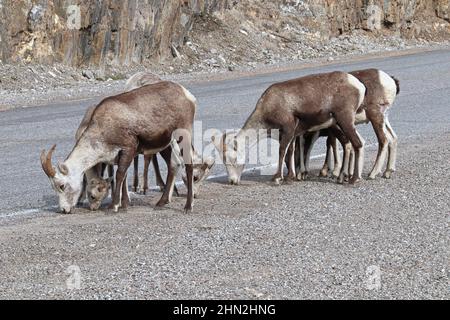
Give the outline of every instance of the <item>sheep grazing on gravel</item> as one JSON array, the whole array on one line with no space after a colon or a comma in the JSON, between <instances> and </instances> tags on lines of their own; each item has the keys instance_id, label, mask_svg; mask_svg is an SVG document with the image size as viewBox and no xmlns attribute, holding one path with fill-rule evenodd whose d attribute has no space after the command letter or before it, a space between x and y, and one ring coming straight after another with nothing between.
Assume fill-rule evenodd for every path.
<instances>
[{"instance_id":1,"label":"sheep grazing on gravel","mask_svg":"<svg viewBox=\"0 0 450 320\"><path fill-rule=\"evenodd\" d=\"M52 147L47 154L44 150L41 154L41 164L59 198L61 211L68 214L77 203L82 191L83 179L86 171L99 163L118 164L115 176L115 187L113 191L112 208L117 212L120 206L127 208L129 200L123 188L127 189L126 182L127 171L136 154L142 153L149 154L155 154L167 149L170 153L175 146L183 150L174 150L168 170L167 185L161 198L157 204L160 208L171 201L176 174L181 164L178 155L178 151L182 151L186 172L188 187L188 194L184 212L192 211L193 199L192 127L197 103L195 97L186 89L177 83L162 81L153 84L141 87L132 91L106 98L96 106L86 127L82 132L74 147L66 160L55 168L52 164L52 155L56 146Z\"/></svg>"},{"instance_id":2,"label":"sheep grazing on gravel","mask_svg":"<svg viewBox=\"0 0 450 320\"><path fill-rule=\"evenodd\" d=\"M220 139L213 137L213 141L225 160L225 164L231 184L239 184L244 165L238 163L238 153L245 144L247 139L253 140L248 143L253 146L256 142L253 134L250 135L246 132L265 129L270 131L274 129L278 130L280 143L278 169L273 179L279 185L283 179L283 166L286 157L288 161L288 179L293 181L296 177L293 140L298 136L330 127L337 133L342 133L336 137L341 140L343 136L350 142L355 152L356 161L355 168L356 173L349 182L356 183L361 179L363 160L363 150L364 142L356 130L355 125L356 112L360 107L365 97L366 87L354 76L344 72L334 72L329 73L312 75L272 85L267 89L259 100L255 109L246 122L244 126L237 134L233 134L230 140L225 133ZM344 172L340 172L339 182L344 182Z\"/></svg>"},{"instance_id":3,"label":"sheep grazing on gravel","mask_svg":"<svg viewBox=\"0 0 450 320\"><path fill-rule=\"evenodd\" d=\"M109 177L103 178L102 164L97 166L86 171L86 176L84 185L85 191L83 191L80 201L84 199L85 193L91 210L98 210L104 199L108 197L110 189L113 189L113 165L107 165ZM209 158L203 162L200 156L193 149L195 178L194 181L194 197L198 194L200 185L207 176L209 171L214 164L214 160ZM148 190L148 170L151 162L153 163L157 186L163 191L166 185L161 176L160 170L156 154L148 155L144 155L144 164L143 181L140 189L143 194L146 194ZM139 72L128 79L125 86L125 92L129 92L141 87L163 81L159 77L149 72ZM136 193L139 189L139 154L134 159L134 167L132 191ZM87 124L95 107L91 107L87 111L81 123L76 135L78 140L80 132L82 132ZM167 168L170 164L171 152L163 151L159 153L165 161ZM186 175L182 176L186 187L188 183ZM178 190L174 185L174 193L178 196ZM128 188L123 188L123 192L128 193Z\"/></svg>"},{"instance_id":4,"label":"sheep grazing on gravel","mask_svg":"<svg viewBox=\"0 0 450 320\"><path fill-rule=\"evenodd\" d=\"M400 91L400 82L394 77L390 76L382 70L372 69L355 71L350 73L361 81L367 89L366 95L364 101L355 118L355 124L371 123L378 140L378 152L375 164L369 175L369 179L374 179L381 173L384 162L388 157L387 166L383 176L389 179L396 170L396 165L398 138L391 125L388 118L388 113ZM298 176L299 179L305 179L309 170L309 159L311 150L314 143L320 136L327 136L327 155L320 176L327 176L330 169L334 167L333 176L337 176L341 170L342 165L338 153L338 149L336 143L336 138L332 131L326 129L315 132L306 134L302 137L296 138L296 160ZM342 168L347 176L353 175L354 167L354 162L352 158L343 161L350 164ZM332 162L331 152L335 158ZM346 156L352 156L348 152Z\"/></svg>"}]
</instances>

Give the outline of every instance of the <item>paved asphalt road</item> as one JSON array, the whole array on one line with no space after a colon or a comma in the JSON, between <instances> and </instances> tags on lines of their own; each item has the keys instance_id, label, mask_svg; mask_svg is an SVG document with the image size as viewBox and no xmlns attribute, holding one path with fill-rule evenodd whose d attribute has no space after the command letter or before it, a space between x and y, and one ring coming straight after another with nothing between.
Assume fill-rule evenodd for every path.
<instances>
[{"instance_id":1,"label":"paved asphalt road","mask_svg":"<svg viewBox=\"0 0 450 320\"><path fill-rule=\"evenodd\" d=\"M238 187L225 184L219 179L208 182L194 207L194 213L186 215L181 212L185 198L177 198L163 210L153 210L160 193L132 197L132 207L116 214L106 211L91 212L80 207L71 215L55 214L56 197L40 167L39 151L58 142L57 156L60 160L71 150L75 130L85 110L93 101L73 102L0 113L0 298L82 298L109 299L113 298L218 299L327 299L449 299L449 240L448 219L450 204L449 162L450 156L450 50L442 50L405 56L391 57L284 72L249 76L244 78L187 85L200 102L197 119L203 121L203 128L237 128L243 124L261 94L271 83L311 73L335 70L352 70L370 67L380 68L400 78L402 90L390 114L390 120L400 139L397 171L391 180L362 181L358 186L338 185L331 180L315 176L321 161L314 161L310 180L275 187L264 177L248 173ZM358 128L368 143L364 174L368 173L375 155L374 136L369 125ZM223 168L216 166L214 174L223 173ZM323 152L318 145L315 154Z\"/></svg>"},{"instance_id":2,"label":"paved asphalt road","mask_svg":"<svg viewBox=\"0 0 450 320\"><path fill-rule=\"evenodd\" d=\"M431 52L352 63L331 65L284 72L250 76L244 78L204 83L187 86L198 99L199 105L196 120L202 121L203 130L210 128L227 129L239 128L253 109L262 92L272 83L313 73L341 70L348 71L372 67L383 69L401 80L401 94L390 114L390 120L400 138L433 133L437 134L450 128L449 90L450 86L450 50L442 50ZM62 161L73 146L75 131L87 107L97 102L98 98L90 101L74 102L67 102L39 107L0 112L0 189L2 193L0 200L0 216L8 214L55 206L57 201L39 164L39 152L57 142L58 147L55 156ZM370 126L358 128L369 145L376 142ZM215 173L223 172L223 168L217 166Z\"/></svg>"}]
</instances>

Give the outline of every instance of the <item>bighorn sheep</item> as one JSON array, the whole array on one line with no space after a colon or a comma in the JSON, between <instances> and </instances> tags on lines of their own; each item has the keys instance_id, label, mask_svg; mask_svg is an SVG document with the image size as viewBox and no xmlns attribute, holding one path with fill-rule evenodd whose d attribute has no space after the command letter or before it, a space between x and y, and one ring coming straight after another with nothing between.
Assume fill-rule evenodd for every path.
<instances>
[{"instance_id":1,"label":"bighorn sheep","mask_svg":"<svg viewBox=\"0 0 450 320\"><path fill-rule=\"evenodd\" d=\"M352 75L342 72L329 73L312 75L272 85L265 92L259 100L255 109L239 132L232 135L232 145L225 134L219 139L213 137L213 142L222 154L231 184L239 184L244 165L237 163L237 154L241 147L245 145L246 138L254 135L247 135L248 130L268 129L270 134L270 129L278 129L280 143L278 169L273 179L279 185L283 179L283 166L286 155L288 159L288 179L295 179L294 150L293 139L308 132L330 127L339 128L351 143L355 151L356 161L356 173L349 183L356 183L361 177L363 161L363 148L364 142L356 130L354 125L356 112L360 107L364 99L366 88L359 80ZM258 141L250 141L251 145ZM289 147L289 153L285 153Z\"/></svg>"},{"instance_id":2,"label":"bighorn sheep","mask_svg":"<svg viewBox=\"0 0 450 320\"><path fill-rule=\"evenodd\" d=\"M147 85L155 83L162 81L160 77L152 73L144 71L145 72L139 72L130 77L127 81L125 85L124 91L128 92L141 87ZM153 164L156 176L156 181L161 190L164 190L165 185L161 176L157 159L157 154L153 155L144 155L144 170L143 193L146 194L148 187L148 168L151 162L153 162ZM134 160L133 187L132 191L137 192L138 188L139 180L138 168L139 164L139 155L137 155ZM170 159L164 158L167 164ZM178 194L176 187L174 187L177 194Z\"/></svg>"},{"instance_id":3,"label":"bighorn sheep","mask_svg":"<svg viewBox=\"0 0 450 320\"><path fill-rule=\"evenodd\" d=\"M116 174L116 180L113 196L113 206L115 211L119 210L121 190L128 168L137 153L154 154L165 149L170 145L174 147L173 138L182 146L181 150L185 164L188 188L188 194L185 208L186 212L192 210L193 200L193 176L192 153L192 129L196 106L196 98L181 85L171 82L162 81L105 99L96 107L88 124L64 163L58 165L57 169L51 164L51 158L56 146L53 146L47 154L43 151L41 155L41 163L44 171L49 178L52 186L59 196L59 206L64 213L69 213L76 204L81 192L83 176L86 170L100 163L113 163L118 156L118 168ZM166 187L162 196L156 206L162 206L171 201L177 168L180 161L174 156L169 167Z\"/></svg>"},{"instance_id":4,"label":"bighorn sheep","mask_svg":"<svg viewBox=\"0 0 450 320\"><path fill-rule=\"evenodd\" d=\"M83 187L83 191L79 203L86 197L88 199L90 210L97 210L100 206L104 199L108 196L111 185L113 182L113 165L108 165L109 178L105 179L102 177L104 164L99 164L94 167L86 171L86 175ZM155 83L162 81L162 79L155 75L149 72L139 72L128 79L125 86L124 92L128 92L143 86ZM95 105L87 110L76 133L76 140L77 140L88 124L95 108ZM134 176L133 191L136 191L138 183L138 154L134 160ZM164 191L165 185L162 179L157 161L153 162L157 176L157 183L160 187ZM170 152L162 152L168 166L170 162ZM146 160L156 159L157 154L144 156ZM144 179L144 195L148 188L147 179ZM129 192L126 184L123 188L122 192ZM147 166L145 171L148 171L148 164ZM175 186L175 193L178 193Z\"/></svg>"},{"instance_id":5,"label":"bighorn sheep","mask_svg":"<svg viewBox=\"0 0 450 320\"><path fill-rule=\"evenodd\" d=\"M377 138L379 147L376 161L369 175L369 179L375 179L377 175L381 173L383 164L388 156L387 167L383 176L386 178L391 178L392 174L396 169L396 162L398 138L388 120L388 111L393 104L400 91L400 81L379 69L369 69L356 71L350 73L360 80L364 84L367 89L366 97L355 119L355 124L371 123ZM341 162L337 153L336 138L331 131L327 129L305 135L296 139L297 146L299 151L296 156L297 170L299 170L299 177L305 178L309 169L309 155L313 145L319 136L328 136L327 143L327 152L325 162L320 173L321 176L327 176L329 170L332 166L331 155L333 151L334 159L334 168L333 175L336 177L341 167ZM349 175L353 174L353 161L349 160L350 166L342 169Z\"/></svg>"},{"instance_id":6,"label":"bighorn sheep","mask_svg":"<svg viewBox=\"0 0 450 320\"><path fill-rule=\"evenodd\" d=\"M209 171L214 164L214 160L208 157L205 161L193 150L194 162L193 160L194 168L194 196L197 196L200 185L208 175ZM149 188L148 185L148 170L151 163L153 164L157 184L162 191L165 186L164 182L161 176L160 170L156 154L154 155L144 155L144 167L142 189L142 193L146 194ZM162 81L162 79L151 73L145 71L137 73L128 79L125 86L125 91L127 92L133 90L142 86ZM139 184L139 176L138 172L139 164L139 156L136 156L134 160L133 191L137 193ZM161 155L168 165L170 158L167 158L167 154L161 153ZM186 176L183 174L183 180L187 186ZM176 194L179 194L175 185L174 189Z\"/></svg>"},{"instance_id":7,"label":"bighorn sheep","mask_svg":"<svg viewBox=\"0 0 450 320\"><path fill-rule=\"evenodd\" d=\"M109 194L110 189L113 189L113 183L114 169L113 165L100 163L85 171L85 176L83 180L83 187L82 192L78 201L81 204L85 198L87 199L91 210L97 210L101 205L103 201ZM77 141L88 125L96 106L90 106L87 110L76 133L75 137ZM169 165L171 156L170 152L160 151L166 161L166 164ZM122 185L122 193L126 193L125 199L129 198L127 185ZM164 190L165 185L161 177L161 190ZM104 179L104 171L108 170L108 177ZM156 157L156 155L144 156L149 158ZM156 173L160 176L159 167ZM137 175L137 171L135 168L135 176ZM135 160L135 166L137 163L135 158ZM114 163L118 163L116 159Z\"/></svg>"},{"instance_id":8,"label":"bighorn sheep","mask_svg":"<svg viewBox=\"0 0 450 320\"><path fill-rule=\"evenodd\" d=\"M97 167L91 169L86 172L86 177L89 182L86 186L86 194L91 210L97 210L100 206L103 200L108 196L112 178L103 179L100 173L104 171ZM193 148L194 160L194 182L193 189L194 197L196 197L201 183L208 175L209 171L214 164L214 160L209 158L203 163L201 158ZM149 187L148 186L148 171L150 163L153 163L156 178L156 182L160 189L164 191L165 184L161 176L156 154L152 155L144 155L144 166L142 191L145 195ZM126 83L124 91L128 92L145 85L156 83L162 81L159 77L149 72L139 72L128 79ZM134 167L132 191L137 192L139 184L139 154L134 158ZM85 126L90 118L91 107L86 113L85 117L80 124L79 132ZM169 167L170 163L171 153L165 150L160 152L161 155ZM186 175L183 175L183 182L187 185ZM174 186L174 191L177 196L179 194L176 186ZM111 172L113 166L108 166L108 170ZM128 189L122 191L127 193Z\"/></svg>"}]
</instances>

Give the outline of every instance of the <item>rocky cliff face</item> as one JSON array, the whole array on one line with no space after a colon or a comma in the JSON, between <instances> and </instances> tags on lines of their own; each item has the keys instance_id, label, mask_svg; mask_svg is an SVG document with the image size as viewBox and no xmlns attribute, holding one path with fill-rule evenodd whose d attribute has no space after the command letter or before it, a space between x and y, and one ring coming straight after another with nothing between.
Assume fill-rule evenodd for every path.
<instances>
[{"instance_id":1,"label":"rocky cliff face","mask_svg":"<svg viewBox=\"0 0 450 320\"><path fill-rule=\"evenodd\" d=\"M57 61L72 65L91 64L97 65L106 62L130 64L139 63L148 58L159 59L169 56L172 50L182 44L185 36L192 26L193 15L209 13L227 8L227 0L101 0L97 1L85 0L0 0L0 53L3 61L11 62L20 61L48 62Z\"/></svg>"},{"instance_id":2,"label":"rocky cliff face","mask_svg":"<svg viewBox=\"0 0 450 320\"><path fill-rule=\"evenodd\" d=\"M441 22L448 30L450 0L292 0L258 1L246 0L247 4L252 7L248 12L255 17L259 14L273 16L273 24L277 22L277 17L287 13L296 18L298 23L306 27L311 31L317 31L326 37L335 36L347 33L357 29L372 31L387 29L400 32L404 37L420 37L423 30L416 28L416 22L423 22L424 19L431 28L433 23ZM263 3L272 2L280 8L277 12L272 8L271 12L265 12Z\"/></svg>"},{"instance_id":3,"label":"rocky cliff face","mask_svg":"<svg viewBox=\"0 0 450 320\"><path fill-rule=\"evenodd\" d=\"M0 58L4 63L25 62L48 63L61 62L72 66L114 64L140 64L148 60L159 61L176 56L187 40L188 35L197 16L214 14L225 18L232 10L242 10L242 16L252 20L253 25L265 24L265 28L283 28L277 19L281 12L285 15L292 15L296 24L304 25L308 32L318 32L322 38L335 36L359 29L374 31L385 29L398 31L405 37L419 37L424 34L442 32L449 34L449 0L276 0L272 1L264 0L106 0L91 1L86 0L0 0ZM415 21L426 21L421 26Z\"/></svg>"}]
</instances>

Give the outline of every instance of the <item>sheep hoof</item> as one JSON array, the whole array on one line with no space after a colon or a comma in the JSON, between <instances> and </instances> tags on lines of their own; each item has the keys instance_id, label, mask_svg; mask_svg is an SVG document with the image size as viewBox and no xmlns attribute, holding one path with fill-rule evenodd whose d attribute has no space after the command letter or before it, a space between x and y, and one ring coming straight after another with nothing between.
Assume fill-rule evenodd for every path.
<instances>
[{"instance_id":1,"label":"sheep hoof","mask_svg":"<svg viewBox=\"0 0 450 320\"><path fill-rule=\"evenodd\" d=\"M304 173L299 173L297 176L297 180L300 181L306 181L308 177L308 173L306 172L302 172Z\"/></svg>"},{"instance_id":2,"label":"sheep hoof","mask_svg":"<svg viewBox=\"0 0 450 320\"><path fill-rule=\"evenodd\" d=\"M298 179L297 178L295 175L290 175L286 177L285 182L285 183L290 184L291 184Z\"/></svg>"},{"instance_id":3,"label":"sheep hoof","mask_svg":"<svg viewBox=\"0 0 450 320\"><path fill-rule=\"evenodd\" d=\"M275 177L272 179L273 183L277 186L280 186L282 183L283 179L280 177Z\"/></svg>"},{"instance_id":4,"label":"sheep hoof","mask_svg":"<svg viewBox=\"0 0 450 320\"><path fill-rule=\"evenodd\" d=\"M393 172L389 170L385 172L383 176L383 178L387 179L391 179L392 178L392 174Z\"/></svg>"},{"instance_id":5,"label":"sheep hoof","mask_svg":"<svg viewBox=\"0 0 450 320\"><path fill-rule=\"evenodd\" d=\"M322 169L319 174L319 177L324 177L322 178L328 177L328 170L326 169Z\"/></svg>"},{"instance_id":6,"label":"sheep hoof","mask_svg":"<svg viewBox=\"0 0 450 320\"><path fill-rule=\"evenodd\" d=\"M161 208L168 204L169 202L168 200L164 199L160 199L156 205L156 208Z\"/></svg>"},{"instance_id":7,"label":"sheep hoof","mask_svg":"<svg viewBox=\"0 0 450 320\"><path fill-rule=\"evenodd\" d=\"M336 170L334 171L333 171L332 175L334 178L338 178L340 175L340 170Z\"/></svg>"},{"instance_id":8,"label":"sheep hoof","mask_svg":"<svg viewBox=\"0 0 450 320\"><path fill-rule=\"evenodd\" d=\"M360 178L356 176L352 176L350 180L349 179L349 184L353 185L361 182L361 179Z\"/></svg>"}]
</instances>

